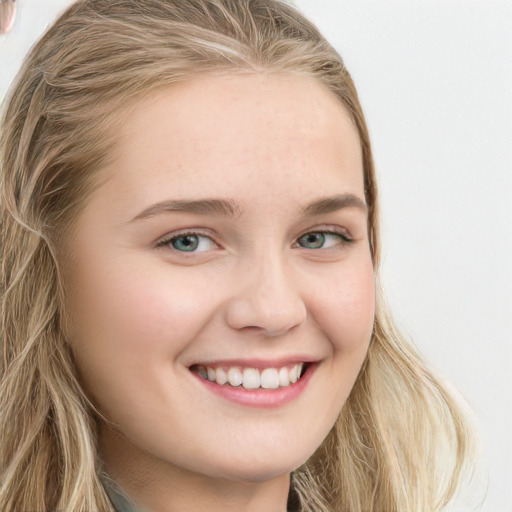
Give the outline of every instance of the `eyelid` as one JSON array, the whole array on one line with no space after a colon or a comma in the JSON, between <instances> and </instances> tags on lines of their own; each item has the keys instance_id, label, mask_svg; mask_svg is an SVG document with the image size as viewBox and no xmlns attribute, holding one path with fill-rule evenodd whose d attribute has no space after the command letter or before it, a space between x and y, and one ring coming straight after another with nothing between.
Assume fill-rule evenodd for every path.
<instances>
[{"instance_id":1,"label":"eyelid","mask_svg":"<svg viewBox=\"0 0 512 512\"><path fill-rule=\"evenodd\" d=\"M192 235L208 238L220 249L220 245L215 238L210 232L206 232L200 229L182 229L165 235L157 241L154 244L156 248L160 248L169 247L170 242L175 239L183 236ZM194 254L194 252L190 252L189 254ZM175 250L175 252L181 252L176 250Z\"/></svg>"},{"instance_id":2,"label":"eyelid","mask_svg":"<svg viewBox=\"0 0 512 512\"><path fill-rule=\"evenodd\" d=\"M181 236L194 235L208 238L219 248L221 248L221 244L215 238L210 231L199 228L195 229L193 228L185 229L187 228L166 234L154 244L156 248L161 248L168 247L171 241ZM330 225L320 225L307 229L294 239L294 247L300 238L311 233L323 233L339 235L343 241L342 243L352 243L354 240L345 228L329 226ZM198 253L191 251L189 255ZM178 253L181 251L173 250Z\"/></svg>"},{"instance_id":3,"label":"eyelid","mask_svg":"<svg viewBox=\"0 0 512 512\"><path fill-rule=\"evenodd\" d=\"M297 240L306 235L312 233L319 233L336 234L343 238L345 242L349 243L354 241L353 237L350 234L347 229L343 228L326 225L320 225L306 230L295 239Z\"/></svg>"}]
</instances>

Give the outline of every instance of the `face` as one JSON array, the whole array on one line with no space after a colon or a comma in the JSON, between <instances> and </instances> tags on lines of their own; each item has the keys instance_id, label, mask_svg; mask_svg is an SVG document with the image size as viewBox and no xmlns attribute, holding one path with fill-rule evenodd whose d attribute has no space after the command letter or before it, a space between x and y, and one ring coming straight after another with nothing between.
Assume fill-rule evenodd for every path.
<instances>
[{"instance_id":1,"label":"face","mask_svg":"<svg viewBox=\"0 0 512 512\"><path fill-rule=\"evenodd\" d=\"M145 98L126 115L111 164L99 172L103 183L92 192L77 222L65 279L69 298L71 324L68 336L85 390L105 416L117 426L127 444L145 461L214 478L260 481L292 471L308 459L330 431L354 383L367 351L374 319L374 279L368 237L360 144L356 130L338 100L312 78L258 74L239 76L205 76Z\"/></svg>"}]
</instances>

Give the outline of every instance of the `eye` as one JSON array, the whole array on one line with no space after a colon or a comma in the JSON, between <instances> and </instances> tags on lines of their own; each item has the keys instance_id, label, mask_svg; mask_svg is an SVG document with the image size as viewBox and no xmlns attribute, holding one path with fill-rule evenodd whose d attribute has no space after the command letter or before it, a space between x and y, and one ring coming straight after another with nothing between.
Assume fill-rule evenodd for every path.
<instances>
[{"instance_id":1,"label":"eye","mask_svg":"<svg viewBox=\"0 0 512 512\"><path fill-rule=\"evenodd\" d=\"M168 247L180 252L192 252L196 253L200 252L204 252L218 248L217 244L208 236L197 233L181 233L183 234L176 235L158 242L157 247Z\"/></svg>"},{"instance_id":2,"label":"eye","mask_svg":"<svg viewBox=\"0 0 512 512\"><path fill-rule=\"evenodd\" d=\"M352 240L345 235L335 232L319 231L317 232L313 232L307 233L299 238L297 242L300 247L311 249L327 249L342 244L351 242Z\"/></svg>"}]
</instances>

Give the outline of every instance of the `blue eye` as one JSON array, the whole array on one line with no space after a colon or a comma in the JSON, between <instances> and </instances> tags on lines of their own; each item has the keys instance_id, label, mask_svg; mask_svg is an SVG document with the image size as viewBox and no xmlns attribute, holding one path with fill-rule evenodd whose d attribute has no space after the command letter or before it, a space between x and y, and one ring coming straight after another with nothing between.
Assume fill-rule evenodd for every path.
<instances>
[{"instance_id":1,"label":"blue eye","mask_svg":"<svg viewBox=\"0 0 512 512\"><path fill-rule=\"evenodd\" d=\"M346 237L339 233L325 232L311 232L299 237L298 242L299 246L304 248L311 249L323 249L330 248L334 246L339 245L345 242L351 241Z\"/></svg>"},{"instance_id":2,"label":"blue eye","mask_svg":"<svg viewBox=\"0 0 512 512\"><path fill-rule=\"evenodd\" d=\"M170 247L175 250L181 252L205 252L214 249L218 247L210 237L194 233L184 233L162 241L157 244L159 247L166 246Z\"/></svg>"},{"instance_id":3,"label":"blue eye","mask_svg":"<svg viewBox=\"0 0 512 512\"><path fill-rule=\"evenodd\" d=\"M169 237L157 243L157 247L166 247L178 252L185 253L197 253L211 251L219 248L217 244L208 236L192 232L190 233L184 233ZM309 232L298 238L297 245L303 248L310 249L326 249L352 242L350 238L341 233L325 231L319 231L317 232Z\"/></svg>"},{"instance_id":4,"label":"blue eye","mask_svg":"<svg viewBox=\"0 0 512 512\"><path fill-rule=\"evenodd\" d=\"M176 249L181 251L192 252L198 248L199 244L199 240L198 236L194 235L184 235L171 240L171 245Z\"/></svg>"}]
</instances>

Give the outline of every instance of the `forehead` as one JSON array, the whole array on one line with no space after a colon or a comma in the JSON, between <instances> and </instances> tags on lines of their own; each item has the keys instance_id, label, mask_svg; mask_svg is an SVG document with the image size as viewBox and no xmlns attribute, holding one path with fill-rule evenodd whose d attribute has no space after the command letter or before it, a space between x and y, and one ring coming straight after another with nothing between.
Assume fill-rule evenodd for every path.
<instances>
[{"instance_id":1,"label":"forehead","mask_svg":"<svg viewBox=\"0 0 512 512\"><path fill-rule=\"evenodd\" d=\"M148 202L160 200L170 195L186 198L199 195L211 196L249 193L266 188L269 197L287 190L301 195L314 186L320 194L330 195L332 186L346 188L342 192L360 193L364 189L360 142L356 128L339 100L319 82L307 76L276 74L247 74L243 75L206 75L173 86L150 95L136 103L123 117L111 165L105 170L107 179L118 191L133 196L131 201L141 207Z\"/></svg>"}]
</instances>

